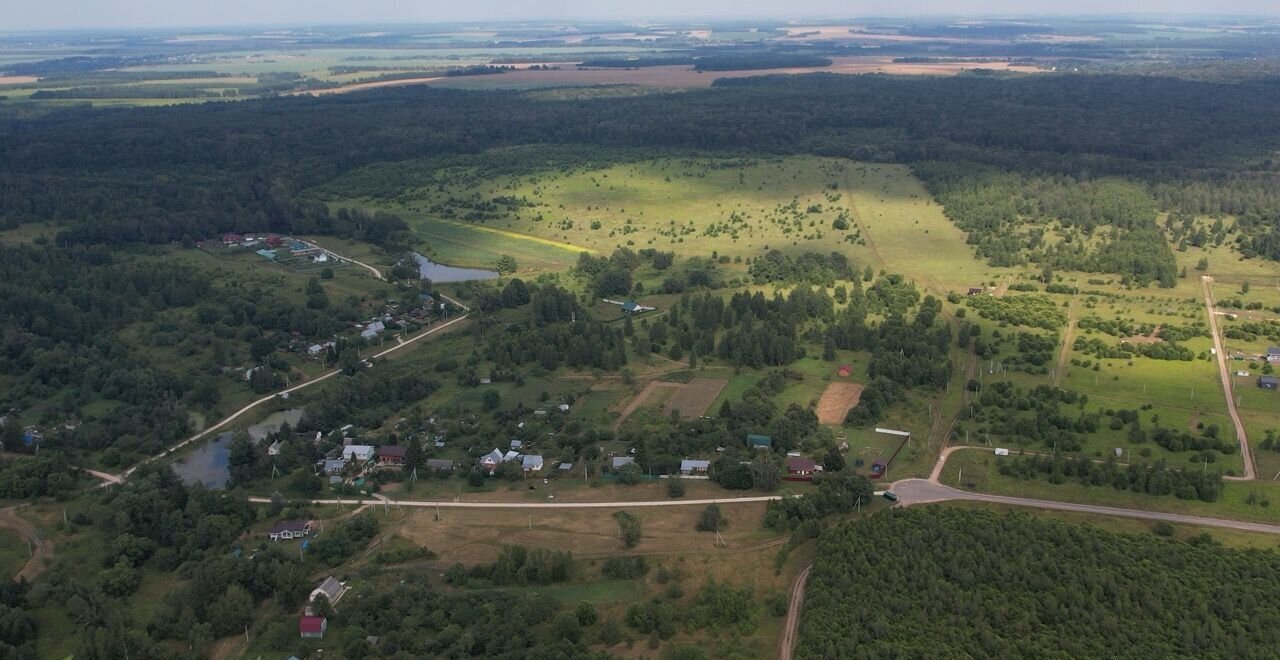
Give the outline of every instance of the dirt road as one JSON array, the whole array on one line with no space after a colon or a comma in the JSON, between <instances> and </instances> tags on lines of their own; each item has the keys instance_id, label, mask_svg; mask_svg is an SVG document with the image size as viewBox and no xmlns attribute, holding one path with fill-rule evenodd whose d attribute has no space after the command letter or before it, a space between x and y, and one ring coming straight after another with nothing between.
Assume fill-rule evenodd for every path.
<instances>
[{"instance_id":1,"label":"dirt road","mask_svg":"<svg viewBox=\"0 0 1280 660\"><path fill-rule=\"evenodd\" d=\"M1280 535L1280 525L1274 525L1199 516L1084 504L995 495L964 491L922 479L910 479L894 483L891 488L903 505L960 500L988 502L1045 509L1060 510L1213 527Z\"/></svg>"},{"instance_id":2,"label":"dirt road","mask_svg":"<svg viewBox=\"0 0 1280 660\"><path fill-rule=\"evenodd\" d=\"M804 592L813 564L809 564L797 577L792 588L788 609L787 616L779 646L779 660L791 660L794 648L797 641L799 620L804 598Z\"/></svg>"},{"instance_id":3,"label":"dirt road","mask_svg":"<svg viewBox=\"0 0 1280 660\"><path fill-rule=\"evenodd\" d=\"M1256 478L1255 469L1244 425L1238 413L1233 395L1231 378L1214 308L1211 286L1213 278L1205 274L1201 278L1210 330L1215 348L1215 360L1219 373L1229 414L1235 427L1245 473L1243 477L1224 477L1224 479L1243 480L1252 480Z\"/></svg>"},{"instance_id":4,"label":"dirt road","mask_svg":"<svg viewBox=\"0 0 1280 660\"><path fill-rule=\"evenodd\" d=\"M0 509L0 527L14 532L30 545L33 553L27 562L14 578L15 581L24 579L29 582L33 580L44 571L53 555L52 544L44 539L36 528L16 513L21 506L15 506Z\"/></svg>"},{"instance_id":5,"label":"dirt road","mask_svg":"<svg viewBox=\"0 0 1280 660\"><path fill-rule=\"evenodd\" d=\"M1065 371L1072 344L1075 324L1076 302L1076 295L1073 294L1071 299L1062 343L1053 373L1052 384L1056 387L1060 385Z\"/></svg>"}]
</instances>

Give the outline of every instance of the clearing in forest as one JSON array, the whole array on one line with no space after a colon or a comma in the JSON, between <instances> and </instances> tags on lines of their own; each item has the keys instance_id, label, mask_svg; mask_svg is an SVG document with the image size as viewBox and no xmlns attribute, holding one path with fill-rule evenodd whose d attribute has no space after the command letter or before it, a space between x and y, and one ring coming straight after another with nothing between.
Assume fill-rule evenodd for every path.
<instances>
[{"instance_id":1,"label":"clearing in forest","mask_svg":"<svg viewBox=\"0 0 1280 660\"><path fill-rule=\"evenodd\" d=\"M858 383L842 382L831 382L825 389L818 403L817 412L819 424L834 425L843 423L848 411L857 405L864 386Z\"/></svg>"},{"instance_id":2,"label":"clearing in forest","mask_svg":"<svg viewBox=\"0 0 1280 660\"><path fill-rule=\"evenodd\" d=\"M901 273L936 292L959 290L1008 275L1008 269L993 268L973 258L973 249L907 167L810 156L724 158L674 153L658 158L631 152L516 147L449 159L370 165L315 191L335 206L350 205L386 210L402 215L431 246L431 257L448 264L469 265L494 260L499 253L512 254L521 265L540 270L563 270L573 266L581 249L607 255L619 247L675 252L680 258L717 256L731 260L722 268L745 271L746 261L775 249L793 254L842 252L858 265Z\"/></svg>"}]
</instances>

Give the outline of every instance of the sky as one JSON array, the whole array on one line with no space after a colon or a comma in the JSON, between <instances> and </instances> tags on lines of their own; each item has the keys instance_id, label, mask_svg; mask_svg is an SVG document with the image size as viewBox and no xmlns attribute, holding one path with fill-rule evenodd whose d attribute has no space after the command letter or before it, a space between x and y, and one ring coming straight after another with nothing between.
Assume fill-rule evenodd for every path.
<instances>
[{"instance_id":1,"label":"sky","mask_svg":"<svg viewBox=\"0 0 1280 660\"><path fill-rule=\"evenodd\" d=\"M360 24L386 22L408 23L548 19L624 19L696 17L700 18L909 16L933 14L966 15L1059 13L1084 14L1167 13L1280 14L1280 3L1276 0L1074 0L1065 3L1058 0L642 0L311 0L0 0L1 30L95 28L202 27L250 25Z\"/></svg>"}]
</instances>

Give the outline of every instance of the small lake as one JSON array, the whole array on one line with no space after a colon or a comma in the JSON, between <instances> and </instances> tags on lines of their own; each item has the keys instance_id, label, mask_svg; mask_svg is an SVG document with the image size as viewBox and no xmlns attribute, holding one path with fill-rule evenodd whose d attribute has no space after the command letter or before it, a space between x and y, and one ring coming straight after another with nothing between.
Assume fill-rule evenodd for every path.
<instances>
[{"instance_id":1,"label":"small lake","mask_svg":"<svg viewBox=\"0 0 1280 660\"><path fill-rule=\"evenodd\" d=\"M173 470L188 486L199 482L208 488L224 489L229 478L229 447L234 433L227 431L219 434L211 441L204 444L172 465ZM291 409L274 412L260 423L249 426L247 432L255 442L260 442L270 433L278 431L286 422L294 427L303 417L303 409Z\"/></svg>"},{"instance_id":2,"label":"small lake","mask_svg":"<svg viewBox=\"0 0 1280 660\"><path fill-rule=\"evenodd\" d=\"M458 282L473 280L497 279L498 275L496 271L481 269L454 267L436 263L417 253L413 254L419 265L420 276L435 283Z\"/></svg>"}]
</instances>

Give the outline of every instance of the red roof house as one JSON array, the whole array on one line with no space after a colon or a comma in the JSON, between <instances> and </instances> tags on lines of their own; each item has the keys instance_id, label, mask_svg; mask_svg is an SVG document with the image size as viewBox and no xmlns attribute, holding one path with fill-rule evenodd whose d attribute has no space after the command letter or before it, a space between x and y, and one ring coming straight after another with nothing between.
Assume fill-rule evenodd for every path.
<instances>
[{"instance_id":1,"label":"red roof house","mask_svg":"<svg viewBox=\"0 0 1280 660\"><path fill-rule=\"evenodd\" d=\"M396 445L379 446L376 451L376 456L377 460L380 465L400 465L404 464L407 453L407 447Z\"/></svg>"},{"instance_id":2,"label":"red roof house","mask_svg":"<svg viewBox=\"0 0 1280 660\"><path fill-rule=\"evenodd\" d=\"M301 638L322 638L327 628L327 618L318 616L302 616L299 622L299 629Z\"/></svg>"},{"instance_id":3,"label":"red roof house","mask_svg":"<svg viewBox=\"0 0 1280 660\"><path fill-rule=\"evenodd\" d=\"M852 369L851 365L846 365L839 366L837 373L839 377L848 377L852 374Z\"/></svg>"},{"instance_id":4,"label":"red roof house","mask_svg":"<svg viewBox=\"0 0 1280 660\"><path fill-rule=\"evenodd\" d=\"M787 475L785 479L791 481L807 481L812 480L813 476L819 469L815 461L809 458L799 457L788 457L786 460Z\"/></svg>"}]
</instances>

